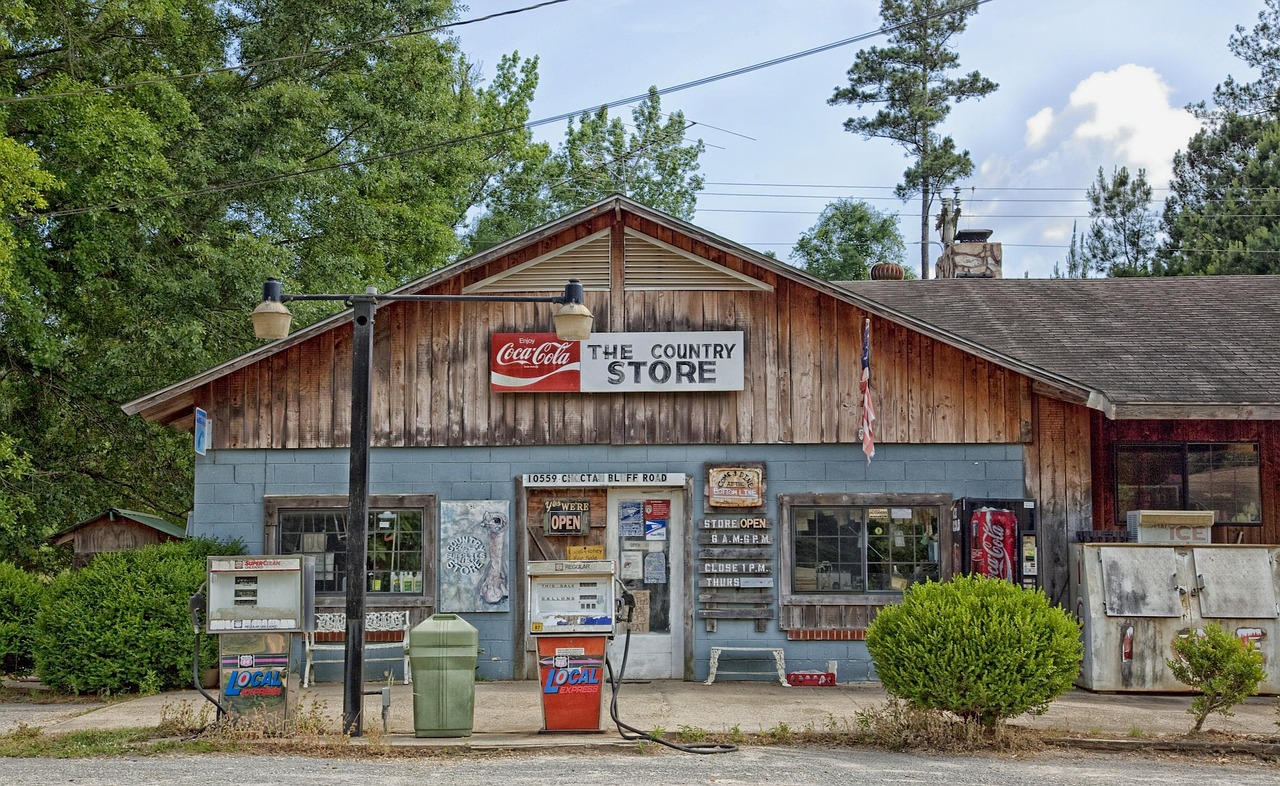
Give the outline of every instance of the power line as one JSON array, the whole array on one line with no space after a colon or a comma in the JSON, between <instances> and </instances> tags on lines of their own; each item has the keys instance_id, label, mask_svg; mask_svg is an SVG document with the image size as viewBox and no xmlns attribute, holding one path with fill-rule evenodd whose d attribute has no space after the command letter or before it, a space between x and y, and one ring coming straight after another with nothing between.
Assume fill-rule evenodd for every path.
<instances>
[{"instance_id":1,"label":"power line","mask_svg":"<svg viewBox=\"0 0 1280 786\"><path fill-rule=\"evenodd\" d=\"M246 70L262 66L323 55L333 54L368 45L424 35L538 9L566 2L570 0L546 0L534 5L494 13L481 17L412 31L408 31L356 42L218 68L185 73L114 85L45 94L40 94L0 99L0 105L23 103L130 89L138 87L188 79L203 76Z\"/></svg>"},{"instance_id":2,"label":"power line","mask_svg":"<svg viewBox=\"0 0 1280 786\"><path fill-rule=\"evenodd\" d=\"M417 153L524 129L529 129L582 116L610 106L623 106L649 98L648 92L612 102L556 115L516 126L508 127L483 134L395 151L363 159L284 173L264 178L241 181L198 189L102 205L31 214L35 218L51 218L76 215L102 210L118 209L130 206L212 193L280 181L292 177L320 173ZM883 27L874 31L718 74L654 91L657 95L665 95L769 67L872 38L944 14L939 12L931 16L906 22L894 27ZM948 9L947 13L984 4L992 0L975 0L967 5ZM528 10L567 0L553 0L516 11ZM109 88L93 88L90 92L120 88L122 85ZM471 21L482 21L493 16L476 19ZM55 97L51 94L44 98Z\"/></svg>"}]
</instances>

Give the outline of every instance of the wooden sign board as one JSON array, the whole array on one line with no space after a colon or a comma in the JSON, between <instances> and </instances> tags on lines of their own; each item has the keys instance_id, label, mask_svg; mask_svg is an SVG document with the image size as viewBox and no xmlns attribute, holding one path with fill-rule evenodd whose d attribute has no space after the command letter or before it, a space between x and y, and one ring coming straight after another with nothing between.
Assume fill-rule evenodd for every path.
<instances>
[{"instance_id":1,"label":"wooden sign board","mask_svg":"<svg viewBox=\"0 0 1280 786\"><path fill-rule=\"evenodd\" d=\"M706 589L723 588L774 588L774 581L773 577L737 576L728 576L705 576L699 579L697 587Z\"/></svg>"},{"instance_id":2,"label":"wooden sign board","mask_svg":"<svg viewBox=\"0 0 1280 786\"><path fill-rule=\"evenodd\" d=\"M746 465L708 465L707 504L711 507L742 508L755 508L763 505L765 497L764 464Z\"/></svg>"},{"instance_id":3,"label":"wooden sign board","mask_svg":"<svg viewBox=\"0 0 1280 786\"><path fill-rule=\"evenodd\" d=\"M738 562L716 561L702 563L699 572L705 574L723 575L728 574L762 574L767 575L772 573L772 563L755 561L749 562Z\"/></svg>"},{"instance_id":4,"label":"wooden sign board","mask_svg":"<svg viewBox=\"0 0 1280 786\"><path fill-rule=\"evenodd\" d=\"M771 523L767 517L717 517L715 518L706 518L702 520L701 528L705 530L737 529L760 530L766 530L771 529Z\"/></svg>"}]
</instances>

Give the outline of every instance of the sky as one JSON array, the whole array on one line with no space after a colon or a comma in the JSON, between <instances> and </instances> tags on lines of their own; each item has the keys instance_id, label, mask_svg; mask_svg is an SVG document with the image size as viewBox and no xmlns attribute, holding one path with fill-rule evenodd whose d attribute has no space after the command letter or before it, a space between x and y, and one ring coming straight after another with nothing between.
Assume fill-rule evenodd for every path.
<instances>
[{"instance_id":1,"label":"sky","mask_svg":"<svg viewBox=\"0 0 1280 786\"><path fill-rule=\"evenodd\" d=\"M970 19L967 31L952 40L963 73L975 70L1000 85L995 94L956 105L941 130L971 153L974 175L959 182L963 229L990 229L1003 247L1005 277L1048 277L1065 258L1074 222L1082 233L1089 223L1085 192L1101 168L1109 175L1118 166L1145 170L1159 211L1170 176L1173 156L1199 127L1184 106L1211 98L1213 87L1230 75L1247 80L1254 76L1227 48L1236 24L1252 30L1264 0L990 0ZM694 125L687 134L706 142L700 173L707 179L693 223L740 244L787 259L797 239L833 200L852 197L899 216L910 267L919 269L919 201L901 202L891 192L909 163L901 148L882 138L869 140L842 130L845 118L873 110L826 104L861 47L885 45L879 37L663 96L664 112L681 111ZM490 77L503 53L538 56L540 81L532 108L533 120L609 103L612 115L630 119L630 107L614 103L657 86L660 90L878 30L880 0L572 0L558 5L457 28L461 48ZM534 4L532 0L472 0L462 19ZM564 136L564 122L535 129L535 137L557 145ZM932 232L930 259L940 252L939 236Z\"/></svg>"}]
</instances>

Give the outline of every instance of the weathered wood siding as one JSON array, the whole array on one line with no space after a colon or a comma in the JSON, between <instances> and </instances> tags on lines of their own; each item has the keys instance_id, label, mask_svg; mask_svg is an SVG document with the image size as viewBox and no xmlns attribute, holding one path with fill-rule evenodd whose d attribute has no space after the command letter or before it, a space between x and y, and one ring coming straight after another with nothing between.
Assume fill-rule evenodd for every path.
<instances>
[{"instance_id":1,"label":"weathered wood siding","mask_svg":"<svg viewBox=\"0 0 1280 786\"><path fill-rule=\"evenodd\" d=\"M1043 588L1053 602L1065 606L1068 586L1068 544L1073 541L1075 531L1092 529L1091 502L1091 411L1083 407L1036 394L1033 400L1034 409L1035 439L1025 447L1026 485L1031 496L1039 502L1039 569Z\"/></svg>"},{"instance_id":2,"label":"weathered wood siding","mask_svg":"<svg viewBox=\"0 0 1280 786\"><path fill-rule=\"evenodd\" d=\"M429 292L455 294L468 285L612 225L616 237L624 224L666 243L772 285L775 291L665 291L587 292L598 332L740 330L746 332L746 386L742 392L613 394L490 393L488 353L490 333L552 331L549 304L473 303L391 303L379 309L376 320L371 420L374 446L617 444L851 443L858 440L861 333L865 312L684 235L633 216L602 215L444 282ZM1028 379L880 318L872 318L872 362L879 443L972 443L1025 442L1031 439L1031 397ZM215 448L304 448L349 446L351 330L345 324L196 390L196 404L211 412Z\"/></svg>"},{"instance_id":3,"label":"weathered wood siding","mask_svg":"<svg viewBox=\"0 0 1280 786\"><path fill-rule=\"evenodd\" d=\"M1094 475L1096 479L1092 497L1094 516L1099 528L1123 526L1126 512L1117 510L1115 495L1115 447L1116 443L1201 442L1256 442L1259 446L1262 526L1214 527L1214 538L1216 542L1255 544L1280 544L1280 421L1195 421L1139 420L1111 421L1094 412L1093 423L1097 439L1094 454Z\"/></svg>"}]
</instances>

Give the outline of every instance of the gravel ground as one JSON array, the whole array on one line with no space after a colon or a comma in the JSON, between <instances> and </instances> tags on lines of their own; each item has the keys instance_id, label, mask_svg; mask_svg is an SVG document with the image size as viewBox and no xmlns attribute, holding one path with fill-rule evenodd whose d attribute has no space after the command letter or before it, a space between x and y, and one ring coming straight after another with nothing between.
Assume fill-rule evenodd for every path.
<instances>
[{"instance_id":1,"label":"gravel ground","mask_svg":"<svg viewBox=\"0 0 1280 786\"><path fill-rule=\"evenodd\" d=\"M981 784L1032 784L1036 786L1059 786L1067 784L1101 784L1199 786L1209 783L1280 783L1280 767L1244 758L1202 761L1179 757L1160 758L1125 754L1098 755L1075 752L1043 752L1029 758L1021 756L922 756L861 749L749 748L723 755L689 755L662 750L644 754L636 752L507 755L420 759L342 760L287 756L218 755L56 760L0 759L0 783L93 786L153 786L160 783L182 786L236 786L248 782L270 786L376 783L380 786L420 786L425 783L447 783L453 786L613 783L664 786L679 784L766 784L815 786L856 783L931 784L974 786Z\"/></svg>"}]
</instances>

